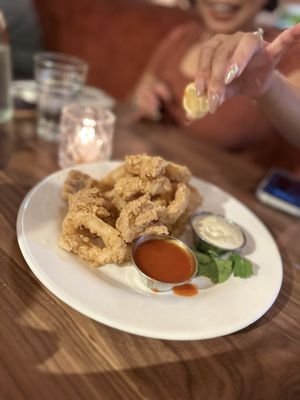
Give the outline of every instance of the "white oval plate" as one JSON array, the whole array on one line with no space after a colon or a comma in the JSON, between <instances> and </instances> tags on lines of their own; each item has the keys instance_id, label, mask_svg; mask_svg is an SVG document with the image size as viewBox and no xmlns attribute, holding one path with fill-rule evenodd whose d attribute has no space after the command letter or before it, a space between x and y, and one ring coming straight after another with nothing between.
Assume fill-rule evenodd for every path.
<instances>
[{"instance_id":1,"label":"white oval plate","mask_svg":"<svg viewBox=\"0 0 300 400\"><path fill-rule=\"evenodd\" d=\"M67 169L51 174L34 187L26 196L19 210L17 221L17 231L19 246L28 265L40 281L61 300L78 311L95 320L112 327L135 334L155 338L178 340L192 340L212 338L232 333L246 327L258 319L271 307L279 292L282 280L282 262L276 243L264 225L246 206L216 186L194 177L192 182L204 197L203 209L220 213L240 224L245 231L248 243L243 253L255 266L255 275L247 280L231 276L224 284L212 285L207 278L196 278L195 283L200 288L198 295L191 297L175 296L173 292L163 293L153 293L143 286L136 271L132 265L122 266L111 264L95 269L86 266L72 254L57 247L61 224L66 211L66 206L60 194L63 183L68 173ZM118 162L105 162L105 163L85 165L76 168L96 178L100 178L117 166Z\"/></svg>"}]
</instances>

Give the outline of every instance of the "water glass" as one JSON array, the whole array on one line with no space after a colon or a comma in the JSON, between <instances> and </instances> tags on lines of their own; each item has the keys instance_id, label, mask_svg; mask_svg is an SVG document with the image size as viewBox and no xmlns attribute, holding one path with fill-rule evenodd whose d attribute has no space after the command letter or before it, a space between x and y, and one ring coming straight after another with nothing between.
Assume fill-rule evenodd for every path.
<instances>
[{"instance_id":1,"label":"water glass","mask_svg":"<svg viewBox=\"0 0 300 400\"><path fill-rule=\"evenodd\" d=\"M110 159L112 154L112 148L115 124L116 118L113 112L93 103L89 104L83 104L79 102L66 105L63 109L60 125L59 166L63 168L77 164L101 161L106 161Z\"/></svg>"},{"instance_id":2,"label":"water glass","mask_svg":"<svg viewBox=\"0 0 300 400\"><path fill-rule=\"evenodd\" d=\"M38 113L37 122L37 132L39 137L49 141L58 141L59 128L59 124L61 113L63 106L75 100L80 95L87 76L88 66L84 61L78 58L58 53L42 52L36 54L34 58L35 68L35 77L37 85L38 95L38 100L37 109Z\"/></svg>"}]
</instances>

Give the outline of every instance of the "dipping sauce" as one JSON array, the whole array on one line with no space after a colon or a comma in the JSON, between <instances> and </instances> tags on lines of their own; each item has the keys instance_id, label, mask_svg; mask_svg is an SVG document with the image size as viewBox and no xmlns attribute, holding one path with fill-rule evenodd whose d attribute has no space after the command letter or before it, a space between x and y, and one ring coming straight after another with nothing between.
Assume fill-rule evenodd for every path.
<instances>
[{"instance_id":1,"label":"dipping sauce","mask_svg":"<svg viewBox=\"0 0 300 400\"><path fill-rule=\"evenodd\" d=\"M198 289L195 285L191 284L185 284L183 285L177 286L172 289L174 293L175 294L179 296L183 296L187 297L194 296L198 294Z\"/></svg>"},{"instance_id":2,"label":"dipping sauce","mask_svg":"<svg viewBox=\"0 0 300 400\"><path fill-rule=\"evenodd\" d=\"M192 226L196 234L202 239L208 243L220 248L229 250L233 250L238 249L243 246L245 242L245 238L243 233L241 229L238 225L222 216L214 214L206 213L200 213L199 215L195 215L192 220Z\"/></svg>"},{"instance_id":3,"label":"dipping sauce","mask_svg":"<svg viewBox=\"0 0 300 400\"><path fill-rule=\"evenodd\" d=\"M170 239L162 240L151 239L143 242L136 249L134 256L134 260L140 271L149 277L158 281L168 283L178 283L187 281L192 277L195 271L196 267L195 259L193 257L186 249L175 241Z\"/></svg>"}]
</instances>

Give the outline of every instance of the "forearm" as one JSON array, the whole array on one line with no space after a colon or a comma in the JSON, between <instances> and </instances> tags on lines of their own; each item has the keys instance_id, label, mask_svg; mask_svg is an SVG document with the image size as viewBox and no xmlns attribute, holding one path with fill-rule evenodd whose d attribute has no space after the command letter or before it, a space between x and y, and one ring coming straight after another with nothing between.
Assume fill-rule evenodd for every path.
<instances>
[{"instance_id":1,"label":"forearm","mask_svg":"<svg viewBox=\"0 0 300 400\"><path fill-rule=\"evenodd\" d=\"M300 87L290 81L278 72L275 72L272 79L269 89L264 95L256 99L271 122L276 128L280 134L290 142L300 147Z\"/></svg>"}]
</instances>

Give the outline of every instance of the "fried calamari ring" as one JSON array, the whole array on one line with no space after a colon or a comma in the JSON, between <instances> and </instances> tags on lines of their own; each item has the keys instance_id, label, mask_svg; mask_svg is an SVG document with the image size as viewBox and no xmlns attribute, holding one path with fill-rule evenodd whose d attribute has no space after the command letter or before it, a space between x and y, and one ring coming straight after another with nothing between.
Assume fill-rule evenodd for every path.
<instances>
[{"instance_id":1,"label":"fried calamari ring","mask_svg":"<svg viewBox=\"0 0 300 400\"><path fill-rule=\"evenodd\" d=\"M96 188L85 188L80 190L69 198L69 207L68 214L74 216L77 212L84 211L88 212L101 218L103 217L107 217L109 214L108 210L105 208L106 200L102 196L100 190Z\"/></svg>"},{"instance_id":2,"label":"fried calamari ring","mask_svg":"<svg viewBox=\"0 0 300 400\"><path fill-rule=\"evenodd\" d=\"M98 182L92 178L88 175L76 170L71 170L68 175L64 183L62 191L62 195L63 199L68 200L70 195L73 195L83 188L86 188L97 187Z\"/></svg>"},{"instance_id":3,"label":"fried calamari ring","mask_svg":"<svg viewBox=\"0 0 300 400\"><path fill-rule=\"evenodd\" d=\"M139 177L143 178L147 177L151 178L155 178L160 175L164 175L165 169L168 162L162 158L157 156L155 157L149 156L145 154L141 154L139 155L133 155L125 157L125 168L130 174L139 176Z\"/></svg>"},{"instance_id":4,"label":"fried calamari ring","mask_svg":"<svg viewBox=\"0 0 300 400\"><path fill-rule=\"evenodd\" d=\"M180 236L186 226L186 224L189 219L189 218L193 212L195 212L197 208L201 205L202 201L202 197L197 190L192 186L188 185L188 186L190 190L190 197L188 206L184 213L180 216L170 229L170 233L171 235L176 237Z\"/></svg>"},{"instance_id":5,"label":"fried calamari ring","mask_svg":"<svg viewBox=\"0 0 300 400\"><path fill-rule=\"evenodd\" d=\"M127 258L127 247L119 232L114 228L105 222L100 218L108 217L109 213L103 206L106 200L101 197L99 189L94 188L92 189L83 189L70 198L69 209L67 214L63 222L59 243L61 247L76 254L82 259L86 261L92 266L97 266L109 263L121 263Z\"/></svg>"},{"instance_id":6,"label":"fried calamari ring","mask_svg":"<svg viewBox=\"0 0 300 400\"><path fill-rule=\"evenodd\" d=\"M86 212L79 212L75 218L67 215L63 223L63 228L59 242L60 246L66 250L76 254L82 259L88 262L92 266L98 266L109 263L120 263L125 260L127 252L127 247L118 231L111 226L107 224L99 218ZM101 242L95 244L95 234L103 243L103 247L101 246ZM82 228L85 228L90 234L86 233Z\"/></svg>"},{"instance_id":7,"label":"fried calamari ring","mask_svg":"<svg viewBox=\"0 0 300 400\"><path fill-rule=\"evenodd\" d=\"M166 168L165 175L172 181L188 183L191 178L191 173L189 169L185 166L184 166L170 162L168 162Z\"/></svg>"},{"instance_id":8,"label":"fried calamari ring","mask_svg":"<svg viewBox=\"0 0 300 400\"><path fill-rule=\"evenodd\" d=\"M146 178L141 178L137 176L126 176L121 178L117 181L115 185L114 190L115 195L121 197L125 200L131 200L137 197L147 193L151 196L161 195L172 190L171 183L167 177L163 176L159 176L154 179Z\"/></svg>"},{"instance_id":9,"label":"fried calamari ring","mask_svg":"<svg viewBox=\"0 0 300 400\"><path fill-rule=\"evenodd\" d=\"M184 183L178 183L174 198L161 214L160 219L164 225L170 227L184 214L187 209L189 204L191 191L188 186Z\"/></svg>"},{"instance_id":10,"label":"fried calamari ring","mask_svg":"<svg viewBox=\"0 0 300 400\"><path fill-rule=\"evenodd\" d=\"M104 177L98 181L98 184L102 191L109 191L113 189L116 182L121 178L127 175L129 175L128 174L125 168L124 163L113 170Z\"/></svg>"},{"instance_id":11,"label":"fried calamari ring","mask_svg":"<svg viewBox=\"0 0 300 400\"><path fill-rule=\"evenodd\" d=\"M116 222L116 228L120 231L125 242L130 243L136 238L147 233L168 234L168 229L159 220L159 216L163 208L159 204L151 202L149 193L129 202L122 210L119 217Z\"/></svg>"}]
</instances>

